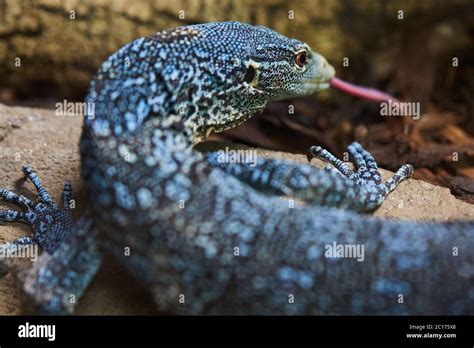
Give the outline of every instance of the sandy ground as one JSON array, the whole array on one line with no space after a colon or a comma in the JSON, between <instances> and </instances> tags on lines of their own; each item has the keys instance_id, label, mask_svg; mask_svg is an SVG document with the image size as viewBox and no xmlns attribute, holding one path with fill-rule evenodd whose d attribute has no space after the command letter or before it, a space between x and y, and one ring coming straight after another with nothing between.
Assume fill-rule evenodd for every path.
<instances>
[{"instance_id":1,"label":"sandy ground","mask_svg":"<svg viewBox=\"0 0 474 348\"><path fill-rule=\"evenodd\" d=\"M29 164L37 171L44 184L56 201L60 202L61 193L65 179L71 179L73 186L73 194L77 204L73 214L76 218L83 213L85 199L79 174L79 163L78 142L81 130L82 117L66 116L57 116L50 110L23 108L11 108L0 104L0 187L12 189L31 198L36 197L31 183L25 183L21 170L22 165ZM448 189L434 186L424 182L410 179L404 182L389 196L381 207L374 214L383 217L427 221L442 221L462 219L474 220L474 206L463 202L451 195ZM107 258L95 279L78 305L76 314L160 314L155 311L149 296L120 265ZM12 277L8 275L0 279L0 315L22 314L19 295L14 285ZM17 224L0 224L0 242L9 241L30 233L28 226ZM258 154L262 156L284 158L307 163L305 156L258 149ZM227 144L220 143L209 143L199 147L203 149L221 148ZM323 166L322 161L312 160L314 165ZM383 170L383 175L386 179L391 173ZM8 208L7 204L1 203L1 208Z\"/></svg>"}]
</instances>

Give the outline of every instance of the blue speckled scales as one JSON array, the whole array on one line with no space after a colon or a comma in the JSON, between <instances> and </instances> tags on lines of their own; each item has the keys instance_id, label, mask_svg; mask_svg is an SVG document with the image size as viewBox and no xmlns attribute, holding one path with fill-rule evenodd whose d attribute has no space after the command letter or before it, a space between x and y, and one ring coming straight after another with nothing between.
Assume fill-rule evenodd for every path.
<instances>
[{"instance_id":1,"label":"blue speckled scales","mask_svg":"<svg viewBox=\"0 0 474 348\"><path fill-rule=\"evenodd\" d=\"M354 172L321 147L311 147L308 157L319 156L336 168L318 169L313 166L260 158L254 168L244 163L219 163L216 153L203 154L193 150L192 145L208 135L240 124L265 107L269 101L311 94L325 88L334 71L324 59L300 41L287 38L266 28L237 23L210 23L168 30L135 41L119 50L105 61L92 81L86 101L95 105L95 112L86 119L80 146L82 158L81 174L88 188L89 206L88 215L74 224L70 223L70 213L52 203L35 175L29 174L46 208L46 215L25 198L3 190L2 198L21 207L23 212L1 212L0 219L6 221L24 221L33 226L33 239L21 239L17 243L38 243L45 250L33 269L15 272L34 306L45 312L72 312L71 294L79 298L97 269L104 251L124 264L136 278L148 287L159 309L173 313L253 314L324 314L328 313L401 314L454 314L474 312L474 287L470 270L474 268L474 222L459 222L436 224L384 220L357 213L375 209L398 183L411 173L411 166L403 166L388 182L382 182L375 160L357 142L348 147L356 166ZM326 257L327 245L364 245L364 259ZM303 50L307 53L307 65L295 65L294 55ZM26 220L27 213L37 220L36 224ZM453 256L453 247L458 248L458 256Z\"/></svg>"}]
</instances>

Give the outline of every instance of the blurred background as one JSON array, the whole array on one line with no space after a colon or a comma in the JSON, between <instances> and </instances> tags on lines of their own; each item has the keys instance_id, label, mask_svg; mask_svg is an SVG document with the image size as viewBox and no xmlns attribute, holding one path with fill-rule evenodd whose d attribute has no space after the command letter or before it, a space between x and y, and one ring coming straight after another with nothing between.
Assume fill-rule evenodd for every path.
<instances>
[{"instance_id":1,"label":"blurred background","mask_svg":"<svg viewBox=\"0 0 474 348\"><path fill-rule=\"evenodd\" d=\"M167 28L197 23L230 20L268 26L284 34L307 42L316 51L324 55L335 68L339 77L347 81L384 90L404 101L421 102L422 117L418 120L407 117L381 117L379 105L357 100L334 90L315 96L270 104L265 112L243 125L212 138L288 152L304 153L309 146L319 144L341 157L349 141L358 140L373 153L381 167L394 170L404 163L413 163L416 169L414 177L447 187L459 198L474 204L474 0L419 0L358 0L266 0L93 0L86 1L66 0L0 0L0 103L51 108L59 101L83 101L89 81L103 60L123 45L139 37Z\"/></svg>"}]
</instances>

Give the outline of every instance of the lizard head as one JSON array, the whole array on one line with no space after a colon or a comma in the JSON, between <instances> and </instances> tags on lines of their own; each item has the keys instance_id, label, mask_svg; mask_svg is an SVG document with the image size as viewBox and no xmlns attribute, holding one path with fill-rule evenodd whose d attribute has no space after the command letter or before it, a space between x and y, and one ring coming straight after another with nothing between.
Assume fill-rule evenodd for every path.
<instances>
[{"instance_id":1,"label":"lizard head","mask_svg":"<svg viewBox=\"0 0 474 348\"><path fill-rule=\"evenodd\" d=\"M235 22L220 22L191 26L200 36L192 44L198 46L197 50L205 63L199 65L201 71L196 76L195 85L206 98L196 99L194 104L199 110L199 105L205 100L206 112L196 123L200 124L200 138L205 138L211 131L218 132L241 124L258 111L262 111L269 101L314 94L329 87L329 80L335 75L335 70L324 57L314 51L304 42L286 37L272 30L262 26L256 26Z\"/></svg>"},{"instance_id":2,"label":"lizard head","mask_svg":"<svg viewBox=\"0 0 474 348\"><path fill-rule=\"evenodd\" d=\"M294 97L310 95L329 88L329 81L335 74L335 70L322 55L315 52L305 43L295 39L290 39L266 27L258 26L253 29L256 33L253 46L247 54L246 61L246 72L243 83L247 86L249 92L263 93L268 100L279 100Z\"/></svg>"}]
</instances>

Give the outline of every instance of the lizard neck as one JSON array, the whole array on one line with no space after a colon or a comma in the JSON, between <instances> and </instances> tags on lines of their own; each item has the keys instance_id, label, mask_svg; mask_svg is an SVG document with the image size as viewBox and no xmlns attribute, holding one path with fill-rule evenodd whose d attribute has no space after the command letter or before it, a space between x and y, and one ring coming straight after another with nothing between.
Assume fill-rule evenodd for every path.
<instances>
[{"instance_id":1,"label":"lizard neck","mask_svg":"<svg viewBox=\"0 0 474 348\"><path fill-rule=\"evenodd\" d=\"M258 111L262 111L268 101L262 93L256 93L253 98L248 99L248 86L236 82L235 77L244 76L248 68L241 57L245 57L244 48L238 49L234 52L223 54L219 43L206 36L206 27L198 26L189 26L162 32L138 39L123 47L107 59L99 69L89 88L86 102L93 105L94 115L87 115L84 124L84 129L90 137L99 138L130 136L136 133L145 124L149 122L163 130L172 129L175 133L178 129L189 145L205 140L211 131L218 132L235 126L247 120Z\"/></svg>"}]
</instances>

